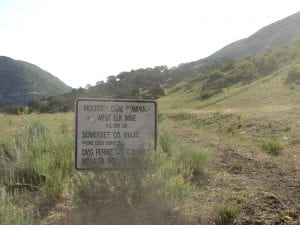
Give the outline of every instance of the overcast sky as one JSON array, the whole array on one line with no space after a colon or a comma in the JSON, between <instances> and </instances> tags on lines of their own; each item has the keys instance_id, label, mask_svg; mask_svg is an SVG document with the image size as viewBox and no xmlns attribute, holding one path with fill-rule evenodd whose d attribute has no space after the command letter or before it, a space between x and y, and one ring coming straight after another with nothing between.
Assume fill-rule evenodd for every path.
<instances>
[{"instance_id":1,"label":"overcast sky","mask_svg":"<svg viewBox=\"0 0 300 225\"><path fill-rule=\"evenodd\" d=\"M89 83L93 85L98 81L105 80L108 75L116 75L123 71L129 71L133 69L152 67L160 65L175 66L181 63L193 61L206 57L228 44L239 39L247 37L264 26L286 17L300 10L300 0L294 0L200 0L0 0L0 55L11 57L15 59L27 61L37 65L53 74L72 87L84 86Z\"/></svg>"}]
</instances>

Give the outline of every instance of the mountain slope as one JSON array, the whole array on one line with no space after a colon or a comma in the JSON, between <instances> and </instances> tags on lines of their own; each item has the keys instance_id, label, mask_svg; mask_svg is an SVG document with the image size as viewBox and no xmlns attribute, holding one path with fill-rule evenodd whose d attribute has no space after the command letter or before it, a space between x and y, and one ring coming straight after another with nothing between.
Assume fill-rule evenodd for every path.
<instances>
[{"instance_id":1,"label":"mountain slope","mask_svg":"<svg viewBox=\"0 0 300 225\"><path fill-rule=\"evenodd\" d=\"M248 38L234 43L217 52L208 58L188 63L182 63L176 67L168 68L165 66L158 66L154 68L139 69L128 72L123 72L115 76L110 76L106 82L100 81L93 87L89 87L88 90L73 90L67 94L47 98L29 105L33 110L47 112L67 111L73 109L73 100L77 97L94 97L117 98L156 98L164 95L166 90L172 89L173 93L176 88L182 88L195 95L197 101L209 98L223 91L224 89L239 83L248 83L260 77L267 76L276 71L281 67L293 62L299 56L300 44L300 12L267 26ZM245 58L246 55L251 55L251 58ZM180 104L183 101L177 101L176 104ZM186 86L179 86L185 82Z\"/></svg>"},{"instance_id":2,"label":"mountain slope","mask_svg":"<svg viewBox=\"0 0 300 225\"><path fill-rule=\"evenodd\" d=\"M300 191L299 184L300 140L299 136L300 130L300 82L286 83L293 67L300 68L300 59L282 67L274 73L256 80L248 84L239 84L226 88L223 92L204 100L199 100L197 90L198 84L190 82L181 86L185 87L190 84L189 88L182 88L159 99L158 104L161 119L166 124L170 124L169 129L176 133L178 137L186 142L186 146L197 146L197 149L205 148L211 148L214 156L214 165L210 172L209 182L199 185L200 192L203 193L198 201L203 209L199 210L199 217L204 218L202 224L211 224L204 219L209 215L213 215L215 209L221 202L230 205L234 205L239 209L240 213L233 224L284 224L279 221L291 212L299 213ZM278 155L266 151L262 145L270 140L276 142L281 149ZM300 220L297 214L294 218L291 213L291 224L299 224ZM275 199L279 206L274 206L270 199ZM205 176L201 175L197 178L203 182Z\"/></svg>"},{"instance_id":3,"label":"mountain slope","mask_svg":"<svg viewBox=\"0 0 300 225\"><path fill-rule=\"evenodd\" d=\"M247 56L252 56L276 48L285 46L290 44L300 39L300 11L290 16L267 26L261 29L249 37L232 43L226 46L220 50L205 59L210 62L214 62L223 58L230 58L234 59L241 58Z\"/></svg>"},{"instance_id":4,"label":"mountain slope","mask_svg":"<svg viewBox=\"0 0 300 225\"><path fill-rule=\"evenodd\" d=\"M32 64L22 61L18 61L4 56L0 56L0 108L3 107L13 105L23 105L27 104L30 100L36 99L47 96L60 94L68 91L72 89L57 78L51 74Z\"/></svg>"},{"instance_id":5,"label":"mountain slope","mask_svg":"<svg viewBox=\"0 0 300 225\"><path fill-rule=\"evenodd\" d=\"M247 111L254 113L258 108L267 110L269 108L275 107L279 108L285 105L288 107L291 105L298 108L300 96L300 57L298 56L297 58L286 63L267 75L258 74L255 79L254 79L249 82L244 82L242 81L225 87L208 98L201 98L201 93L208 84L207 79L210 80L211 73L206 79L200 79L195 78L181 83L168 91L166 95L158 100L160 103L160 109L163 111L174 110L172 111L193 110L197 110L199 109L207 111L216 110L225 111L229 109L232 111L236 110ZM297 75L294 81L288 84L289 75L293 68L297 68ZM218 85L222 84L220 81L225 78L230 78L231 71L224 74L220 79L216 79ZM209 81L214 85L215 81Z\"/></svg>"},{"instance_id":6,"label":"mountain slope","mask_svg":"<svg viewBox=\"0 0 300 225\"><path fill-rule=\"evenodd\" d=\"M238 208L240 213L232 224L281 224L287 214L291 224L299 224L300 181L299 176L300 154L299 150L300 138L300 55L293 54L289 59L281 60L288 57L289 50L297 49L295 44L289 48L277 49L273 55L277 66L267 72L258 70L261 60L268 57L268 54L240 60L236 60L231 69L224 70L224 65L213 68L205 74L183 82L167 92L166 96L159 99L158 104L161 119L165 124L169 124L169 129L176 133L178 137L186 142L186 146L197 146L197 149L206 148L212 149L215 161L210 173L209 182L199 184L199 189L202 194L197 201L202 208L199 212L199 217L204 218L202 224L210 224L210 218L206 219L208 215L213 215L220 202ZM242 75L249 71L250 65L256 65L255 78L246 82L242 79L237 83L231 84L221 89L224 80L229 79L243 68ZM265 149L265 143L276 142L280 150L278 154ZM207 98L201 97L203 90L211 91L219 90ZM203 182L203 174L197 178ZM295 218L290 212L297 212ZM279 206L274 206L276 201ZM209 89L205 89L208 85Z\"/></svg>"}]
</instances>

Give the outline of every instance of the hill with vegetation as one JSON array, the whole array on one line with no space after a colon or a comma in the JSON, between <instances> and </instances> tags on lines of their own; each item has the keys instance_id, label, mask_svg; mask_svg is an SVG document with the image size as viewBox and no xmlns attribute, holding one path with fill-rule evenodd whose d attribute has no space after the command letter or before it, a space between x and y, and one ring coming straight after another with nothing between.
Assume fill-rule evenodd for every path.
<instances>
[{"instance_id":1,"label":"hill with vegetation","mask_svg":"<svg viewBox=\"0 0 300 225\"><path fill-rule=\"evenodd\" d=\"M211 149L214 156L214 163L205 174L197 174L199 193L195 204L200 208L197 218L201 218L202 224L225 224L300 224L300 186L299 169L300 155L299 151L300 143L299 135L300 131L300 56L279 64L278 68L267 74L255 72L255 77L239 81L234 84L223 86L223 79L230 76L236 69L221 71L212 70L206 79L202 80L196 77L190 81L183 82L166 92L166 96L158 100L161 120L175 133L178 139L184 140L187 146L196 146L200 149ZM235 64L245 63L245 58ZM214 215L220 216L214 220ZM189 210L195 209L190 205ZM256 68L254 62L251 67Z\"/></svg>"},{"instance_id":2,"label":"hill with vegetation","mask_svg":"<svg viewBox=\"0 0 300 225\"><path fill-rule=\"evenodd\" d=\"M73 111L76 98L84 97L87 98L95 98L140 99L155 99L164 95L164 90L161 85L166 82L169 72L168 68L164 66L156 66L158 67L143 69L133 70L129 72L123 72L115 76L109 76L106 82L100 81L94 86L90 86L86 88L73 89L69 92L62 94L43 98L39 100L34 100L28 103L28 107L29 111L34 111L42 113L64 112Z\"/></svg>"},{"instance_id":3,"label":"hill with vegetation","mask_svg":"<svg viewBox=\"0 0 300 225\"><path fill-rule=\"evenodd\" d=\"M4 56L0 56L0 108L15 105L26 105L30 101L34 99L38 99L47 96L60 94L68 91L72 88L69 87L57 78L51 74L34 65L27 62L15 60Z\"/></svg>"},{"instance_id":4,"label":"hill with vegetation","mask_svg":"<svg viewBox=\"0 0 300 225\"><path fill-rule=\"evenodd\" d=\"M149 98L155 99L164 96L166 92L175 92L179 89L185 89L190 92L197 93L197 100L204 100L222 92L226 88L239 83L249 83L260 77L266 76L276 71L281 67L290 63L299 56L300 36L300 12L265 27L249 37L231 44L210 56L204 59L188 63L183 63L175 67L169 68L165 66L158 66L154 68L139 69L121 73L115 76L109 76L106 82L100 81L94 86L90 86L85 89L74 89L70 92L64 94L46 98L38 101L32 101L29 105L30 110L41 112L64 112L74 110L74 102L76 98L81 97L116 98L126 98L130 99Z\"/></svg>"},{"instance_id":5,"label":"hill with vegetation","mask_svg":"<svg viewBox=\"0 0 300 225\"><path fill-rule=\"evenodd\" d=\"M35 111L43 113L48 112L65 112L74 110L74 105L75 99L80 97L101 98L110 98L143 99L148 98L156 99L168 95L162 99L168 99L177 95L179 98L176 104L180 104L185 101L191 104L204 104L205 100L209 99L215 96L219 96L226 90L231 87L238 86L246 86L259 79L266 77L287 66L291 67L289 73L286 84L296 85L299 81L299 66L297 66L297 60L299 60L300 42L289 47L285 47L274 49L263 54L260 54L254 57L247 57L236 60L221 60L215 63L204 63L191 66L191 63L179 65L178 67L170 68L163 66L153 68L134 70L127 72L123 72L116 76L110 76L106 82L102 81L98 82L95 86L91 86L87 88L73 89L69 92L59 95L52 96L29 102L28 106L30 111ZM171 105L172 100L163 106ZM182 96L190 96L190 98L186 98Z\"/></svg>"},{"instance_id":6,"label":"hill with vegetation","mask_svg":"<svg viewBox=\"0 0 300 225\"><path fill-rule=\"evenodd\" d=\"M210 105L215 101L219 101L224 98L226 94L232 90L237 90L241 91L249 89L249 87L254 87L258 80L263 80L271 77L279 73L284 69L286 77L282 77L284 80L283 87L288 87L292 90L298 86L300 81L300 44L276 49L255 57L247 57L234 61L222 61L202 67L202 71L186 80L179 83L166 91L166 95L162 100L164 102L163 106L170 109L176 109L182 107L197 107ZM169 101L172 99L176 101Z\"/></svg>"},{"instance_id":7,"label":"hill with vegetation","mask_svg":"<svg viewBox=\"0 0 300 225\"><path fill-rule=\"evenodd\" d=\"M278 48L290 45L300 40L300 12L298 12L288 17L276 22L261 29L249 37L232 43L226 46L220 50L205 59L205 61L211 62L215 62L222 59L222 58L237 59L242 57L251 56L266 52L275 48Z\"/></svg>"}]
</instances>

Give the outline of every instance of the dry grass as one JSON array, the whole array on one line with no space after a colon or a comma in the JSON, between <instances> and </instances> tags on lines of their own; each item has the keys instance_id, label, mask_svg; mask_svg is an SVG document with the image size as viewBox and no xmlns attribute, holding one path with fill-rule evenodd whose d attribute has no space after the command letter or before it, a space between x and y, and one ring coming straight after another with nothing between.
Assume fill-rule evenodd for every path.
<instances>
[{"instance_id":1,"label":"dry grass","mask_svg":"<svg viewBox=\"0 0 300 225\"><path fill-rule=\"evenodd\" d=\"M291 218L290 224L296 224L300 222L297 216L297 207L300 201L299 173L300 155L299 149L300 145L300 109L299 105L300 93L300 84L291 88L284 84L290 67L288 66L277 73L254 82L246 86L237 85L205 101L197 101L194 93L185 93L181 90L158 101L164 106L160 107L163 117L167 122L169 127L183 139L192 145L198 145L212 149L216 157L216 162L210 170L210 177L208 181L199 183L197 198L189 205L191 212L200 207L197 216L202 219L203 224L213 223L213 216L219 203L226 205L237 205L240 209L240 213L237 217L238 223L249 223L260 222L264 224L270 224L279 223L283 217ZM262 141L271 137L276 139L282 144L283 149L277 157L269 154L262 149L261 145ZM274 212L274 207L279 210Z\"/></svg>"}]
</instances>

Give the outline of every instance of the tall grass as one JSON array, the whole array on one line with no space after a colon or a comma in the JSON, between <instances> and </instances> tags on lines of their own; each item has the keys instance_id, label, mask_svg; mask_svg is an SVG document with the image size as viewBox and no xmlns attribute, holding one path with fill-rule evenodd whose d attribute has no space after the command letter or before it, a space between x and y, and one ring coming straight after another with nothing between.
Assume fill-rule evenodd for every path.
<instances>
[{"instance_id":1,"label":"tall grass","mask_svg":"<svg viewBox=\"0 0 300 225\"><path fill-rule=\"evenodd\" d=\"M3 187L0 187L0 224L3 225L9 225L13 224L16 225L29 225L38 224L38 220L36 214L33 209L29 208L23 208L18 207L13 204L14 198L8 193L6 191Z\"/></svg>"},{"instance_id":2,"label":"tall grass","mask_svg":"<svg viewBox=\"0 0 300 225\"><path fill-rule=\"evenodd\" d=\"M24 197L20 198L17 196L24 196L28 195L41 197L46 200L58 199L64 191L65 184L69 181L74 207L71 224L92 224L96 221L101 221L101 224L161 224L173 207L179 207L186 201L192 197L196 188L192 181L199 171L203 172L210 158L209 152L189 146L183 143L167 128L162 131L160 137L160 147L155 151L151 151L138 156L133 169L123 169L118 171L106 170L98 170L79 172L71 176L72 170L72 157L73 139L70 129L71 125L66 122L50 123L40 118L35 118L30 120L21 133L0 144L0 192L1 196L0 203L0 224L6 225L11 224L38 224L42 221L39 217L38 206L32 207L34 203L24 204Z\"/></svg>"},{"instance_id":3,"label":"tall grass","mask_svg":"<svg viewBox=\"0 0 300 225\"><path fill-rule=\"evenodd\" d=\"M17 205L19 201L17 196L21 195L25 196L33 192L37 195L46 199L56 199L60 197L64 187L65 181L72 171L72 158L73 138L67 127L71 126L66 121L59 125L53 123L49 124L47 121L36 117L32 118L22 132L0 143L0 164L1 174L0 178L1 198L0 214L3 220L0 224L34 224L33 213L26 208L22 209ZM13 218L18 219L25 222L11 222ZM29 218L27 223L25 218ZM35 218L38 219L36 213Z\"/></svg>"},{"instance_id":4,"label":"tall grass","mask_svg":"<svg viewBox=\"0 0 300 225\"><path fill-rule=\"evenodd\" d=\"M160 144L163 151L169 156L169 160L173 161L176 165L177 170L181 172L182 176L189 179L193 178L193 176L205 173L205 171L212 159L212 155L210 151L206 149L204 149L184 143L177 138L171 130L166 128L162 130L160 138Z\"/></svg>"},{"instance_id":5,"label":"tall grass","mask_svg":"<svg viewBox=\"0 0 300 225\"><path fill-rule=\"evenodd\" d=\"M30 187L35 187L39 186L47 196L58 197L63 189L64 178L72 172L72 162L71 153L73 145L73 138L67 130L61 128L62 125L56 128L48 126L45 121L38 119L34 119L25 129L25 131L21 134L16 136L2 145L2 150L11 159L6 161L6 174L4 182L8 185L13 185L17 183L21 183Z\"/></svg>"}]
</instances>

